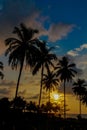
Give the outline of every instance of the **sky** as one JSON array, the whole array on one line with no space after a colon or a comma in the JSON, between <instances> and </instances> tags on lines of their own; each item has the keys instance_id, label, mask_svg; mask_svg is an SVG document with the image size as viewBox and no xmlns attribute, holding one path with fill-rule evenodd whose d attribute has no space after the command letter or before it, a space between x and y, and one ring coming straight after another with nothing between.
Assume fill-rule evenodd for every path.
<instances>
[{"instance_id":1,"label":"sky","mask_svg":"<svg viewBox=\"0 0 87 130\"><path fill-rule=\"evenodd\" d=\"M25 23L27 27L37 28L39 31L39 35L38 37L43 40L46 40L49 46L53 46L55 47L54 54L55 52L58 56L62 56L67 55L71 56L73 60L76 64L78 68L82 70L82 74L78 76L85 79L87 79L87 60L86 62L87 56L87 1L85 0L43 0L45 1L37 0L0 0L0 59L4 64L4 72L5 76L3 80L1 81L0 82L0 97L6 96L10 97L14 97L15 89L16 84L19 70L11 70L11 69L8 65L7 60L8 62L8 57L3 56L6 49L4 42L5 39L12 36L13 29L15 26L19 26L21 22ZM35 76L33 77L30 72L29 69L23 70L23 72L22 77L20 85L19 94L28 99L33 100L38 99L39 92L40 76L40 72ZM78 113L78 101L72 93L71 92L70 85L71 84L67 85L67 101L69 105L70 111L71 113L75 112ZM84 105L83 107L83 113L87 113L87 107L86 109ZM76 103L77 107L75 108L73 104ZM72 105L71 103L72 100Z\"/></svg>"}]
</instances>

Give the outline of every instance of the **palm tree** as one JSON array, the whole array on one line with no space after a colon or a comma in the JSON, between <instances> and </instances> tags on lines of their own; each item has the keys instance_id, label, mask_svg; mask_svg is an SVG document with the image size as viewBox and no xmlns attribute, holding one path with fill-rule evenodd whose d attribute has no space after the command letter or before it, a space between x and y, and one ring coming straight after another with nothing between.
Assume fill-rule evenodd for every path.
<instances>
[{"instance_id":1,"label":"palm tree","mask_svg":"<svg viewBox=\"0 0 87 130\"><path fill-rule=\"evenodd\" d=\"M58 76L59 76L61 81L63 81L64 85L64 118L66 118L66 101L65 97L66 91L66 85L65 87L66 80L68 82L72 80L72 79L75 75L77 73L75 69L75 64L74 63L70 63L68 57L64 56L63 58L62 56L62 59L58 61L58 63L56 67L55 68L57 77Z\"/></svg>"},{"instance_id":2,"label":"palm tree","mask_svg":"<svg viewBox=\"0 0 87 130\"><path fill-rule=\"evenodd\" d=\"M26 64L24 65L29 65L31 67L35 65L36 57L37 52L38 54L38 50L35 45L35 44L37 40L38 39L34 39L34 34L39 32L38 31L38 30L30 28L27 28L23 23L19 25L21 26L19 27L14 27L14 29L13 33L17 35L16 37L7 38L5 41L5 45L9 48L7 48L5 54L6 56L9 55L9 59L8 61L9 65L13 68L11 69L15 69L16 67L16 70L19 65L20 67L20 69L18 78L17 85L16 89L15 98L17 97L19 85L22 71L23 69L24 63Z\"/></svg>"},{"instance_id":3,"label":"palm tree","mask_svg":"<svg viewBox=\"0 0 87 130\"><path fill-rule=\"evenodd\" d=\"M79 108L80 108L79 110L79 114L81 118L81 103L82 98L84 95L86 91L85 85L86 87L87 85L85 81L86 80L81 79L77 79L77 81L73 83L73 86L76 86L72 88L74 93L79 97L79 102L80 100L79 104Z\"/></svg>"},{"instance_id":4,"label":"palm tree","mask_svg":"<svg viewBox=\"0 0 87 130\"><path fill-rule=\"evenodd\" d=\"M2 71L4 67L3 68L3 64L0 60L0 78L3 79L4 75Z\"/></svg>"},{"instance_id":5,"label":"palm tree","mask_svg":"<svg viewBox=\"0 0 87 130\"><path fill-rule=\"evenodd\" d=\"M87 89L86 89L81 99L81 102L87 106ZM87 86L87 85L86 84L86 86Z\"/></svg>"},{"instance_id":6,"label":"palm tree","mask_svg":"<svg viewBox=\"0 0 87 130\"><path fill-rule=\"evenodd\" d=\"M59 85L59 81L57 77L56 78L56 74L52 71L47 72L49 73L43 75L43 81L42 79L43 87L47 90L45 91L49 91L49 103L50 101L50 91L55 89L55 87Z\"/></svg>"},{"instance_id":7,"label":"palm tree","mask_svg":"<svg viewBox=\"0 0 87 130\"><path fill-rule=\"evenodd\" d=\"M54 47L47 48L46 43L47 42L41 41L38 42L38 48L39 46L40 53L37 60L37 63L34 68L32 73L33 73L34 76L37 72L37 70L38 72L41 67L41 78L40 89L39 104L39 108L40 106L41 99L42 89L42 83L44 70L46 67L47 72L49 72L50 71L49 66L52 67L54 67L53 60L56 60L57 58L55 54L51 53L51 51L53 48Z\"/></svg>"}]
</instances>

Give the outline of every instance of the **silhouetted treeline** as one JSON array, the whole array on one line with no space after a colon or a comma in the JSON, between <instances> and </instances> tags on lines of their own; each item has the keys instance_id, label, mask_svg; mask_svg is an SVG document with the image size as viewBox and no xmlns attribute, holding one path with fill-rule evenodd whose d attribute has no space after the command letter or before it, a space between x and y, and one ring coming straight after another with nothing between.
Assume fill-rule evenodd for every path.
<instances>
[{"instance_id":1,"label":"silhouetted treeline","mask_svg":"<svg viewBox=\"0 0 87 130\"><path fill-rule=\"evenodd\" d=\"M40 109L36 103L31 101L32 102L27 103L23 98L19 97L17 98L19 99L10 101L9 102L8 98L4 98L0 99L0 130L62 130L69 130L67 129L74 130L79 130L77 129L83 130L87 130L87 119L83 119L78 117L77 119L73 118L67 118L65 119L60 116L61 115L57 116L51 112L52 106L48 103L45 105L43 104ZM46 108L49 104L51 107L47 107L51 109L49 110L48 108L46 111ZM15 106L14 108L14 104L15 102ZM45 111L44 109L45 107Z\"/></svg>"}]
</instances>

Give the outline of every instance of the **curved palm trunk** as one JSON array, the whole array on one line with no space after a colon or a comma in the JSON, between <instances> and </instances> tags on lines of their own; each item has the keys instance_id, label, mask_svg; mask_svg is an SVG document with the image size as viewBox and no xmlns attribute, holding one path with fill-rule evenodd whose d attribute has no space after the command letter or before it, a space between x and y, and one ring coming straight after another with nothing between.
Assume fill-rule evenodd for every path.
<instances>
[{"instance_id":1,"label":"curved palm trunk","mask_svg":"<svg viewBox=\"0 0 87 130\"><path fill-rule=\"evenodd\" d=\"M41 82L40 89L39 102L39 106L40 108L41 98L42 90L42 86L43 74L43 68L44 68L42 64L41 76Z\"/></svg>"},{"instance_id":2,"label":"curved palm trunk","mask_svg":"<svg viewBox=\"0 0 87 130\"><path fill-rule=\"evenodd\" d=\"M18 79L17 84L15 96L15 100L17 98L19 85L22 72L24 61L24 56L20 67L20 69Z\"/></svg>"},{"instance_id":3,"label":"curved palm trunk","mask_svg":"<svg viewBox=\"0 0 87 130\"><path fill-rule=\"evenodd\" d=\"M66 117L66 104L65 93L66 93L65 86L65 79L64 81L64 120Z\"/></svg>"}]
</instances>

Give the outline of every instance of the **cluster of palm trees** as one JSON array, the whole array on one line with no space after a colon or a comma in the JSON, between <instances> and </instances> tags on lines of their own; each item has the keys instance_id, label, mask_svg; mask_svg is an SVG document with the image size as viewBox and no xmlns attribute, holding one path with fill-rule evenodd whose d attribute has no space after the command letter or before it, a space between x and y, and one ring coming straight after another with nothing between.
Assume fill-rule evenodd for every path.
<instances>
[{"instance_id":1,"label":"cluster of palm trees","mask_svg":"<svg viewBox=\"0 0 87 130\"><path fill-rule=\"evenodd\" d=\"M14 37L8 38L5 40L5 44L7 47L5 54L6 56L8 55L9 57L8 62L12 69L17 69L18 66L20 66L18 78L15 95L15 99L16 99L18 95L18 91L20 83L21 76L24 65L29 67L31 69L32 73L32 75L35 75L40 69L41 71L40 89L39 102L39 108L41 104L41 100L42 88L46 88L47 91L49 91L49 103L50 101L50 91L55 89L56 87L58 90L58 87L63 81L64 85L64 118L66 118L66 100L65 96L66 92L66 82L72 81L73 77L77 74L76 67L75 63L70 62L70 59L66 56L65 56L60 59L57 58L56 54L52 53L52 51L53 47L47 47L47 45L45 41L42 41L37 38L35 38L35 34L40 32L36 29L28 28L22 23L19 27L14 27L14 29L13 33L17 35ZM80 99L82 100L80 93L77 93L77 91L75 87L73 89L76 94L79 95L80 95ZM0 63L0 67L1 69L3 68L3 64ZM0 72L1 78L3 78L3 74L4 73ZM77 83L73 84L76 85L76 84ZM84 101L85 103L85 100Z\"/></svg>"},{"instance_id":2,"label":"cluster of palm trees","mask_svg":"<svg viewBox=\"0 0 87 130\"><path fill-rule=\"evenodd\" d=\"M41 99L42 87L42 82L44 70L46 67L47 72L50 72L49 66L55 67L54 66L54 65L52 61L57 59L56 55L52 53L51 52L52 48L47 48L46 43L47 42L41 41L33 36L35 35L33 34L38 33L38 30L34 29L28 28L23 24L20 24L20 27L15 27L13 33L15 33L17 36L17 38L12 38L14 37L8 38L5 40L5 45L8 47L5 53L6 56L9 55L9 61L8 59L9 64L12 68L13 69L18 68L16 67L20 66L20 68L17 84L15 98L17 97L18 91L21 75L23 68L24 65L29 66L32 70L32 74L35 75L39 70L40 68L41 70L41 82L40 89L39 106L40 106Z\"/></svg>"}]
</instances>

